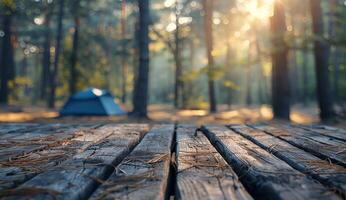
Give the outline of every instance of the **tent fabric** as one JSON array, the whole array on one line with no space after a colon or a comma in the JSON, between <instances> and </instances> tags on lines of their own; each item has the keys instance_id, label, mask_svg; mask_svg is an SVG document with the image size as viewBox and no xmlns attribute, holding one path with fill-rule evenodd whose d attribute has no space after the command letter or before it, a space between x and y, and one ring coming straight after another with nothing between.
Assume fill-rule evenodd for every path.
<instances>
[{"instance_id":1,"label":"tent fabric","mask_svg":"<svg viewBox=\"0 0 346 200\"><path fill-rule=\"evenodd\" d=\"M97 115L101 116L122 115L127 113L114 101L114 98L109 91L93 88L89 88L89 89L79 92L70 97L69 99L60 111L60 116L75 115Z\"/></svg>"}]
</instances>

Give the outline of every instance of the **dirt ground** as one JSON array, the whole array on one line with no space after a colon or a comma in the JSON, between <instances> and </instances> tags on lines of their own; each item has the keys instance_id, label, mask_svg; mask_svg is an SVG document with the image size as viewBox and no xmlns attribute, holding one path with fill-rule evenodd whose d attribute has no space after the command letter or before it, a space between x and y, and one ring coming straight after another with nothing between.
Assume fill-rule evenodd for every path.
<instances>
[{"instance_id":1,"label":"dirt ground","mask_svg":"<svg viewBox=\"0 0 346 200\"><path fill-rule=\"evenodd\" d=\"M79 123L102 122L127 123L172 123L177 122L181 123L206 124L234 124L253 123L272 120L272 112L270 107L266 105L250 107L235 106L230 109L225 106L219 106L219 112L215 114L210 114L205 110L174 110L171 106L163 105L151 105L149 108L149 116L150 120L141 120L130 118L126 116L98 117L59 117L58 111L49 110L38 107L22 107L19 109L9 109L0 111L0 122L25 122L48 123ZM292 122L302 124L312 124L319 123L318 113L318 109L313 107L309 108L298 106L294 106L292 109L291 118ZM342 123L335 124L336 126L346 128L346 121L339 121Z\"/></svg>"}]
</instances>

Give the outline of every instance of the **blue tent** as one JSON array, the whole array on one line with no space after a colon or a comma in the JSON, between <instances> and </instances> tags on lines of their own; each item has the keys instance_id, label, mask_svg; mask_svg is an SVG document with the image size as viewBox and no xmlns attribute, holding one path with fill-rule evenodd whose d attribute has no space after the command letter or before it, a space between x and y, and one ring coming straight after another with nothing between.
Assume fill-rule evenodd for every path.
<instances>
[{"instance_id":1,"label":"blue tent","mask_svg":"<svg viewBox=\"0 0 346 200\"><path fill-rule=\"evenodd\" d=\"M60 111L60 116L75 115L92 115L90 116L96 115L101 116L120 115L127 114L114 100L114 98L109 91L94 88L90 88L83 91L77 93L71 97L69 99Z\"/></svg>"}]
</instances>

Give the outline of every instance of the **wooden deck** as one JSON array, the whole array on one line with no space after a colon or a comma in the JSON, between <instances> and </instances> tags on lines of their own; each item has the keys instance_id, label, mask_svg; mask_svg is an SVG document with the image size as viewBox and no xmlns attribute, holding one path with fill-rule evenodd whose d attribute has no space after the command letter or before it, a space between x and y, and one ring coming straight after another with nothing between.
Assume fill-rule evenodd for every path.
<instances>
[{"instance_id":1,"label":"wooden deck","mask_svg":"<svg viewBox=\"0 0 346 200\"><path fill-rule=\"evenodd\" d=\"M207 125L200 127L188 125L104 124L86 124L82 125L72 124L1 124L0 129L0 199L146 199L197 199L290 199L294 200L323 199L346 199L346 130L323 126L307 126L283 124L237 125L221 126Z\"/></svg>"}]
</instances>

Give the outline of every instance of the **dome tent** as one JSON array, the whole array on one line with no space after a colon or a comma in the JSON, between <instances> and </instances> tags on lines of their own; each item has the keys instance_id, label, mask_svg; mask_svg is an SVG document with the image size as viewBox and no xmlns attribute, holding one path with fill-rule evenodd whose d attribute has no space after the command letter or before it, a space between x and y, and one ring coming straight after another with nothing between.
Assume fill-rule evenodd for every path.
<instances>
[{"instance_id":1,"label":"dome tent","mask_svg":"<svg viewBox=\"0 0 346 200\"><path fill-rule=\"evenodd\" d=\"M77 115L88 115L95 116L93 115L101 116L122 115L127 113L114 101L114 98L109 91L97 89L98 88L90 88L83 91L77 93L70 97L63 107L60 111L60 116Z\"/></svg>"}]
</instances>

